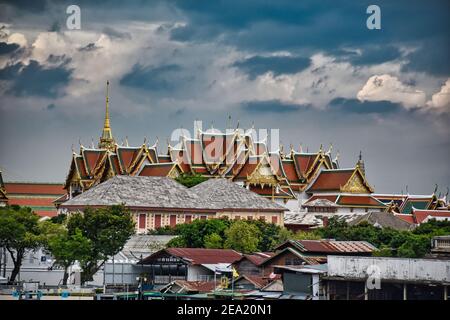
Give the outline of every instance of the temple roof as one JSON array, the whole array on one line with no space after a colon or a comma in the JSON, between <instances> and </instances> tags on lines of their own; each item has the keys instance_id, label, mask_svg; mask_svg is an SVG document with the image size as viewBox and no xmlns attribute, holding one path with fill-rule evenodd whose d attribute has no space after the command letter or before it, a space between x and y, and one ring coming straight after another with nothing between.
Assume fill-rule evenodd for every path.
<instances>
[{"instance_id":1,"label":"temple roof","mask_svg":"<svg viewBox=\"0 0 450 320\"><path fill-rule=\"evenodd\" d=\"M169 178L165 177L123 176L116 176L63 203L61 207L107 206L124 203L130 207L153 208L198 209L204 209L214 212L227 209L234 210L260 211L264 210L273 211L286 211L287 209L225 179L210 179L196 186L189 189Z\"/></svg>"}]
</instances>

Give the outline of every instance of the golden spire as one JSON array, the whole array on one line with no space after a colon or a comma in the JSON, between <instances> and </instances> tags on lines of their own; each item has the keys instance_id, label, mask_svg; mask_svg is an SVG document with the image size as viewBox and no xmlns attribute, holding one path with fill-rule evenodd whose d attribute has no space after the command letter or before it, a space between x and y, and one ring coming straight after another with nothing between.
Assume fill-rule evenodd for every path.
<instances>
[{"instance_id":1,"label":"golden spire","mask_svg":"<svg viewBox=\"0 0 450 320\"><path fill-rule=\"evenodd\" d=\"M112 133L110 125L109 112L109 81L107 81L106 92L106 97L105 116L104 125L102 133L98 147L102 149L107 149L113 152L115 143Z\"/></svg>"}]
</instances>

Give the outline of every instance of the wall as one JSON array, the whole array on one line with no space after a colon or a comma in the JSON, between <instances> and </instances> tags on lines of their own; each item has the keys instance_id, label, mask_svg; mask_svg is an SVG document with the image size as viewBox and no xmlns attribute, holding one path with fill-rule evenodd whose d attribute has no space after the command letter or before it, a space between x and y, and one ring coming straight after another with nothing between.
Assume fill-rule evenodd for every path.
<instances>
[{"instance_id":1,"label":"wall","mask_svg":"<svg viewBox=\"0 0 450 320\"><path fill-rule=\"evenodd\" d=\"M210 270L202 266L193 265L189 265L191 266L188 266L188 273L187 280L190 281L214 281L214 273ZM217 281L220 281L220 275L217 275Z\"/></svg>"},{"instance_id":2,"label":"wall","mask_svg":"<svg viewBox=\"0 0 450 320\"><path fill-rule=\"evenodd\" d=\"M420 281L450 282L450 260L413 259L401 258L364 257L333 256L328 256L328 276L338 276L352 278L367 278L367 267L374 265L379 270L381 279Z\"/></svg>"}]
</instances>

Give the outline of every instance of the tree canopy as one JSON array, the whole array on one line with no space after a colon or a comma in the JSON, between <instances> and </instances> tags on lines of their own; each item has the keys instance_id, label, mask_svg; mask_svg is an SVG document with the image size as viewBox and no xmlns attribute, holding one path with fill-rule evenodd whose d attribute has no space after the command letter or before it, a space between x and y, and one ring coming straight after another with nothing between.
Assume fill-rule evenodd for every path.
<instances>
[{"instance_id":1,"label":"tree canopy","mask_svg":"<svg viewBox=\"0 0 450 320\"><path fill-rule=\"evenodd\" d=\"M175 180L187 187L189 188L194 186L207 180L209 179L199 174L188 173L184 173L180 175L175 179Z\"/></svg>"},{"instance_id":2,"label":"tree canopy","mask_svg":"<svg viewBox=\"0 0 450 320\"><path fill-rule=\"evenodd\" d=\"M88 208L82 213L77 213L70 216L67 223L68 235L72 237L76 236L78 232L90 242L90 247L89 254L79 261L83 271L82 272L81 282L92 281L93 276L110 256L113 256L121 250L126 242L135 231L135 227L130 211L122 205L96 209ZM74 241L78 238L72 238Z\"/></svg>"},{"instance_id":3,"label":"tree canopy","mask_svg":"<svg viewBox=\"0 0 450 320\"><path fill-rule=\"evenodd\" d=\"M42 243L43 239L40 227L38 221L40 217L33 213L31 209L27 207L11 206L0 208L0 246L6 248L10 255L14 265L13 269L11 273L9 282L13 284L22 264L22 260L27 250L33 250L39 247Z\"/></svg>"}]
</instances>

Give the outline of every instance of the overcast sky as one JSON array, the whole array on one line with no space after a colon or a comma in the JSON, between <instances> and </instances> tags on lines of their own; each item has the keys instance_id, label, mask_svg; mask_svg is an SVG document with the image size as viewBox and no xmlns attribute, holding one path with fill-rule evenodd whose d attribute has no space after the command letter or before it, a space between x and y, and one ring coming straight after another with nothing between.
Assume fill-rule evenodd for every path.
<instances>
[{"instance_id":1,"label":"overcast sky","mask_svg":"<svg viewBox=\"0 0 450 320\"><path fill-rule=\"evenodd\" d=\"M229 114L234 127L239 119L240 127L278 128L286 151L290 143L312 152L333 143L333 156L339 149L341 167L354 166L361 149L368 177L377 192L406 192L406 184L410 193L432 193L436 183L443 194L450 183L450 44L450 6L448 1L285 1L228 0L130 1L15 1L0 2L0 167L6 180L44 181L64 181L70 162L72 145L78 151L80 140L86 147L99 140L104 114L105 81L110 80L111 123L114 136L119 143L126 137L131 145L142 144L145 136L152 143L159 137L159 151L166 152L166 139L176 127L192 130L194 119L202 119L205 127L226 128ZM69 30L66 26L66 7L76 3L81 9L81 30ZM368 30L366 9L372 3L381 7L381 30Z\"/></svg>"}]
</instances>

